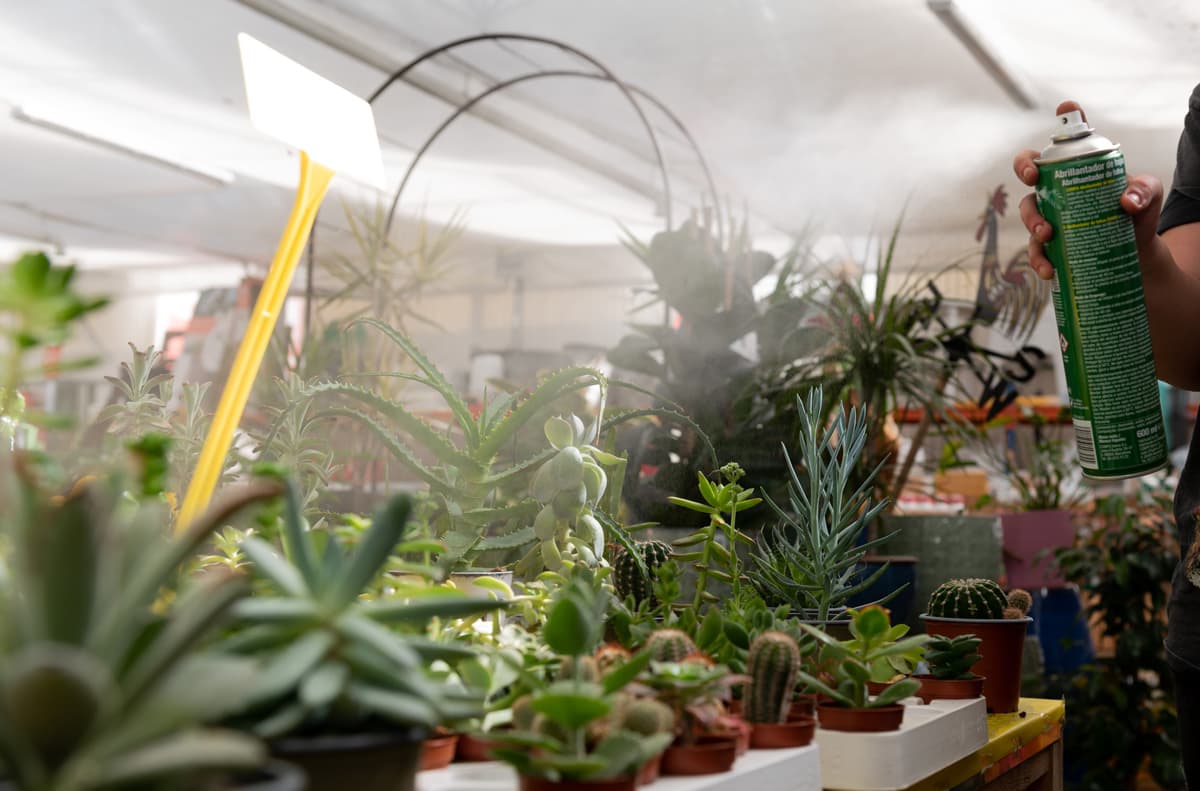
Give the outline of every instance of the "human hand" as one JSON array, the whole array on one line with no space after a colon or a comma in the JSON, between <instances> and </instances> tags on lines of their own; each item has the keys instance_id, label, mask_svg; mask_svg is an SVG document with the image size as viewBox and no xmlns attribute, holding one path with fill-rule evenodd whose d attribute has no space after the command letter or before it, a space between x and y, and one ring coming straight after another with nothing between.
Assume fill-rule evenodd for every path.
<instances>
[{"instance_id":1,"label":"human hand","mask_svg":"<svg viewBox=\"0 0 1200 791\"><path fill-rule=\"evenodd\" d=\"M1133 218L1139 253L1144 254L1156 245L1157 226L1163 200L1163 186L1157 178L1148 175L1130 177L1121 199L1121 206ZM1053 237L1053 228L1038 212L1036 194L1030 193L1020 201L1019 210L1021 220L1029 232L1029 260L1031 268L1043 279L1051 279L1054 273L1053 266L1045 254L1044 245ZM1031 187L1037 186L1038 168L1034 161L1041 153L1035 150L1025 150L1016 155L1013 161L1014 172L1021 181ZM1083 113L1082 108L1075 101L1065 101L1055 110L1058 115L1077 110Z\"/></svg>"}]
</instances>

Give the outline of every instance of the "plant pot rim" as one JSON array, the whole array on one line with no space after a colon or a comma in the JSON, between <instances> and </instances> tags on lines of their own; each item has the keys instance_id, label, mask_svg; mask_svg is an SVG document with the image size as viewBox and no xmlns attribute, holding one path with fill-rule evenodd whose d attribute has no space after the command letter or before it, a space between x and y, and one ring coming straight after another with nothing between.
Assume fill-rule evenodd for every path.
<instances>
[{"instance_id":1,"label":"plant pot rim","mask_svg":"<svg viewBox=\"0 0 1200 791\"><path fill-rule=\"evenodd\" d=\"M949 623L1001 624L1006 623L1019 624L1027 624L1033 621L1032 616L1027 616L1017 619L981 619L959 618L933 616L926 613L923 613L918 616L921 620L926 621Z\"/></svg>"},{"instance_id":2,"label":"plant pot rim","mask_svg":"<svg viewBox=\"0 0 1200 791\"><path fill-rule=\"evenodd\" d=\"M854 707L844 706L839 703L830 701L822 701L817 703L818 709L838 709L848 711L891 711L904 708L904 704L898 703L890 704L882 706Z\"/></svg>"},{"instance_id":3,"label":"plant pot rim","mask_svg":"<svg viewBox=\"0 0 1200 791\"><path fill-rule=\"evenodd\" d=\"M342 734L322 734L310 736L291 736L270 741L273 752L292 753L300 752L313 753L368 749L400 744L418 744L431 736L432 732L422 728L413 727L403 731L369 732Z\"/></svg>"},{"instance_id":4,"label":"plant pot rim","mask_svg":"<svg viewBox=\"0 0 1200 791\"><path fill-rule=\"evenodd\" d=\"M986 677L978 674L973 674L968 678L941 679L936 677L932 674L914 674L909 677L918 680L931 680L941 682L961 682L966 683L986 680Z\"/></svg>"},{"instance_id":5,"label":"plant pot rim","mask_svg":"<svg viewBox=\"0 0 1200 791\"><path fill-rule=\"evenodd\" d=\"M915 563L919 563L919 556L912 554L899 554L895 555L889 554L880 554L878 555L867 555L862 558L860 562L867 563L881 563L883 562L896 564Z\"/></svg>"}]
</instances>

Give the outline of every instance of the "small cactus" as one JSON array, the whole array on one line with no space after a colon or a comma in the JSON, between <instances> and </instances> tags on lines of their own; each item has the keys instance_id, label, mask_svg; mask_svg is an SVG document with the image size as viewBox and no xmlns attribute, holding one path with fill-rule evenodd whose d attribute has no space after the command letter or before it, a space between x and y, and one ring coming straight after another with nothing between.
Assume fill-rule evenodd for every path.
<instances>
[{"instance_id":1,"label":"small cactus","mask_svg":"<svg viewBox=\"0 0 1200 791\"><path fill-rule=\"evenodd\" d=\"M514 701L511 708L512 720L513 725L516 729L528 731L532 729L536 715L532 705L533 701L532 696L527 694Z\"/></svg>"},{"instance_id":2,"label":"small cactus","mask_svg":"<svg viewBox=\"0 0 1200 791\"><path fill-rule=\"evenodd\" d=\"M605 675L628 660L631 655L629 651L619 644L613 643L608 643L598 648L594 655L598 671L601 677Z\"/></svg>"},{"instance_id":3,"label":"small cactus","mask_svg":"<svg viewBox=\"0 0 1200 791\"><path fill-rule=\"evenodd\" d=\"M645 698L634 700L621 708L616 714L615 721L616 728L644 736L649 736L660 733L672 733L675 727L675 716L671 708L662 702L652 699Z\"/></svg>"},{"instance_id":4,"label":"small cactus","mask_svg":"<svg viewBox=\"0 0 1200 791\"><path fill-rule=\"evenodd\" d=\"M1020 620L1025 617L1025 614L1017 608L1013 607L1004 607L1002 614L1002 618L1005 620Z\"/></svg>"},{"instance_id":5,"label":"small cactus","mask_svg":"<svg viewBox=\"0 0 1200 791\"><path fill-rule=\"evenodd\" d=\"M1004 611L1008 603L1002 588L993 580L973 578L971 579L954 579L944 583L935 590L929 599L928 614L935 617L978 620L997 620L1004 617Z\"/></svg>"},{"instance_id":6,"label":"small cactus","mask_svg":"<svg viewBox=\"0 0 1200 791\"><path fill-rule=\"evenodd\" d=\"M1032 607L1033 601L1031 594L1023 589L1015 589L1010 591L1007 597L1007 603L1009 608L1019 611L1018 618L1027 616ZM1004 617L1008 618L1007 613Z\"/></svg>"},{"instance_id":7,"label":"small cactus","mask_svg":"<svg viewBox=\"0 0 1200 791\"><path fill-rule=\"evenodd\" d=\"M951 638L940 636L933 637L925 648L925 659L929 666L931 675L938 679L958 680L975 678L970 669L982 658L977 652L981 639L972 634L967 634Z\"/></svg>"},{"instance_id":8,"label":"small cactus","mask_svg":"<svg viewBox=\"0 0 1200 791\"><path fill-rule=\"evenodd\" d=\"M755 639L749 649L746 668L751 680L744 699L744 712L746 721L762 723L784 723L791 704L801 657L800 649L793 638L783 632L764 632Z\"/></svg>"},{"instance_id":9,"label":"small cactus","mask_svg":"<svg viewBox=\"0 0 1200 791\"><path fill-rule=\"evenodd\" d=\"M689 636L683 631L676 629L662 629L651 633L644 644L642 650L650 654L654 661L665 662L680 662L690 655L698 653L698 648Z\"/></svg>"},{"instance_id":10,"label":"small cactus","mask_svg":"<svg viewBox=\"0 0 1200 791\"><path fill-rule=\"evenodd\" d=\"M600 680L600 672L597 660L590 656L575 657L569 656L563 656L558 671L558 679L563 680L574 680L576 676L576 663L578 663L578 679L585 682L596 682Z\"/></svg>"},{"instance_id":11,"label":"small cactus","mask_svg":"<svg viewBox=\"0 0 1200 791\"><path fill-rule=\"evenodd\" d=\"M634 555L627 551L621 552L614 561L613 583L617 593L623 599L632 595L635 602L649 601L652 605L656 603L653 594L653 585L656 569L668 561L671 555L670 545L660 541L639 542L635 545L642 558L648 574L643 574L639 568Z\"/></svg>"}]
</instances>

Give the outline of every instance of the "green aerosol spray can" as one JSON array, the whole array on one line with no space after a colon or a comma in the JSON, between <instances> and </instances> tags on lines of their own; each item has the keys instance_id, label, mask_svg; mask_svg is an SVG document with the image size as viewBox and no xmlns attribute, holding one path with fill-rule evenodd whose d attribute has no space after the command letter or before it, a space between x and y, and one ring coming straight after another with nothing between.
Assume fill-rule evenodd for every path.
<instances>
[{"instance_id":1,"label":"green aerosol spray can","mask_svg":"<svg viewBox=\"0 0 1200 791\"><path fill-rule=\"evenodd\" d=\"M1115 479L1143 475L1164 467L1168 452L1133 224L1119 203L1126 186L1125 162L1117 144L1095 133L1078 111L1061 114L1051 144L1040 153L1037 198L1039 210L1055 231L1045 250L1055 269L1052 291L1080 465L1088 478Z\"/></svg>"}]
</instances>

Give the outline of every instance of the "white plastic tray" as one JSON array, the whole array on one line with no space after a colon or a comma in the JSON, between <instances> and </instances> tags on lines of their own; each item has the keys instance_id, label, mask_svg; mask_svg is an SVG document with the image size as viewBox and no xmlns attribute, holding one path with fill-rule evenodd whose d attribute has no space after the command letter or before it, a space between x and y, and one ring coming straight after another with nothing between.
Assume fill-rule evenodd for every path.
<instances>
[{"instance_id":1,"label":"white plastic tray","mask_svg":"<svg viewBox=\"0 0 1200 791\"><path fill-rule=\"evenodd\" d=\"M907 704L901 730L881 733L851 733L818 729L815 739L820 748L820 775L824 788L842 791L890 791L906 788L980 749L987 743L986 703L982 697L972 700L936 700L928 705Z\"/></svg>"},{"instance_id":2,"label":"white plastic tray","mask_svg":"<svg viewBox=\"0 0 1200 791\"><path fill-rule=\"evenodd\" d=\"M821 791L820 763L817 746L812 745L802 748L778 750L752 750L737 759L733 771L723 774L694 777L663 777L647 788L656 791L775 791ZM514 791L517 787L515 775L509 766L495 762L454 764L443 770L418 773L418 791Z\"/></svg>"}]
</instances>

